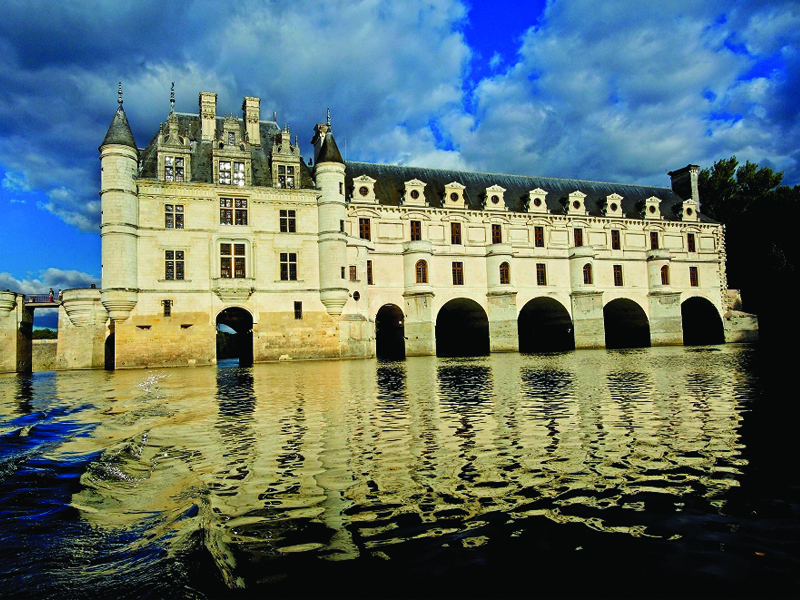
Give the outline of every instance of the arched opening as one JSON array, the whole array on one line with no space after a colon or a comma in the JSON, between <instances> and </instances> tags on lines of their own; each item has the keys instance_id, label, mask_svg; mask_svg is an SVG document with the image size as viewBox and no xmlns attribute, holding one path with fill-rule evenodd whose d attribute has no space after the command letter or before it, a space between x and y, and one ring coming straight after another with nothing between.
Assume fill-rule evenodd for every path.
<instances>
[{"instance_id":1,"label":"arched opening","mask_svg":"<svg viewBox=\"0 0 800 600\"><path fill-rule=\"evenodd\" d=\"M423 260L418 260L415 266L416 278L416 283L428 283L427 261Z\"/></svg>"},{"instance_id":2,"label":"arched opening","mask_svg":"<svg viewBox=\"0 0 800 600\"><path fill-rule=\"evenodd\" d=\"M665 285L669 285L670 280L669 275L669 266L665 265L661 267L661 284L667 286Z\"/></svg>"},{"instance_id":3,"label":"arched opening","mask_svg":"<svg viewBox=\"0 0 800 600\"><path fill-rule=\"evenodd\" d=\"M521 309L518 320L519 352L526 353L573 350L575 347L573 325L567 309L559 302L553 298L540 297L530 301Z\"/></svg>"},{"instance_id":4,"label":"arched opening","mask_svg":"<svg viewBox=\"0 0 800 600\"><path fill-rule=\"evenodd\" d=\"M690 297L681 304L681 311L684 345L708 345L724 343L724 326L716 307L708 300L701 297Z\"/></svg>"},{"instance_id":5,"label":"arched opening","mask_svg":"<svg viewBox=\"0 0 800 600\"><path fill-rule=\"evenodd\" d=\"M499 268L499 277L501 285L510 285L510 266L508 262L502 262Z\"/></svg>"},{"instance_id":6,"label":"arched opening","mask_svg":"<svg viewBox=\"0 0 800 600\"><path fill-rule=\"evenodd\" d=\"M650 347L650 340L649 321L643 309L635 302L628 299L621 298L612 301L605 305L603 311L606 349L624 348Z\"/></svg>"},{"instance_id":7,"label":"arched opening","mask_svg":"<svg viewBox=\"0 0 800 600\"><path fill-rule=\"evenodd\" d=\"M401 360L405 358L404 315L401 309L393 304L388 304L381 307L376 316L375 324L376 332L376 354L378 359L393 360Z\"/></svg>"},{"instance_id":8,"label":"arched opening","mask_svg":"<svg viewBox=\"0 0 800 600\"><path fill-rule=\"evenodd\" d=\"M216 320L217 330L217 360L238 359L238 366L243 367L253 366L253 338L252 334L253 320L251 314L246 310L235 307L231 307L224 310L219 313Z\"/></svg>"},{"instance_id":9,"label":"arched opening","mask_svg":"<svg viewBox=\"0 0 800 600\"><path fill-rule=\"evenodd\" d=\"M442 357L465 356L481 356L490 354L489 329L488 318L483 308L475 301L463 298L459 298L447 302L440 310L437 316L436 327L436 355Z\"/></svg>"},{"instance_id":10,"label":"arched opening","mask_svg":"<svg viewBox=\"0 0 800 600\"><path fill-rule=\"evenodd\" d=\"M115 370L115 332L111 332L105 339L104 352L104 368L107 370Z\"/></svg>"}]
</instances>

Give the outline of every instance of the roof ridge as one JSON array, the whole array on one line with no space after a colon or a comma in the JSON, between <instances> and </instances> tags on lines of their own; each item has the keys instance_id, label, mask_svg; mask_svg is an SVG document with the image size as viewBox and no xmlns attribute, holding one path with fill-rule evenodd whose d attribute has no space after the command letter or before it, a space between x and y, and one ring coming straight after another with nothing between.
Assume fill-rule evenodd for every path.
<instances>
[{"instance_id":1,"label":"roof ridge","mask_svg":"<svg viewBox=\"0 0 800 600\"><path fill-rule=\"evenodd\" d=\"M632 186L644 188L651 188L662 189L672 191L671 187L645 184L628 183L609 181L603 181L587 179L570 178L533 175L508 174L480 171L468 171L457 169L448 169L416 166L410 165L399 165L384 163L374 163L363 161L355 161L349 160L344 163L356 163L386 167L405 168L445 172L462 173L473 175L497 175L505 177L520 177L532 179L539 179L565 181L578 181L587 183L617 185L624 186Z\"/></svg>"}]
</instances>

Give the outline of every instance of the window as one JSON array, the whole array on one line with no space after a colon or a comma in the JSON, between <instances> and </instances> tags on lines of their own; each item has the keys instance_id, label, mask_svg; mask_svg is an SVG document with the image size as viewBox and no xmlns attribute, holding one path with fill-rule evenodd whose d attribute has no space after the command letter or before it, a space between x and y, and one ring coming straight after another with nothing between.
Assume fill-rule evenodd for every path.
<instances>
[{"instance_id":1,"label":"window","mask_svg":"<svg viewBox=\"0 0 800 600\"><path fill-rule=\"evenodd\" d=\"M502 262L499 269L500 285L506 285L510 284L510 267L508 262Z\"/></svg>"},{"instance_id":2,"label":"window","mask_svg":"<svg viewBox=\"0 0 800 600\"><path fill-rule=\"evenodd\" d=\"M280 210L279 213L280 228L280 232L289 232L293 233L296 232L296 215L295 210Z\"/></svg>"},{"instance_id":3,"label":"window","mask_svg":"<svg viewBox=\"0 0 800 600\"><path fill-rule=\"evenodd\" d=\"M586 263L583 268L583 283L586 285L591 285L593 282L592 266L591 263Z\"/></svg>"},{"instance_id":4,"label":"window","mask_svg":"<svg viewBox=\"0 0 800 600\"><path fill-rule=\"evenodd\" d=\"M659 247L659 239L658 232L650 232L650 243L651 249L658 249Z\"/></svg>"},{"instance_id":5,"label":"window","mask_svg":"<svg viewBox=\"0 0 800 600\"><path fill-rule=\"evenodd\" d=\"M541 226L534 227L535 247L545 247L544 240L544 228Z\"/></svg>"},{"instance_id":6,"label":"window","mask_svg":"<svg viewBox=\"0 0 800 600\"><path fill-rule=\"evenodd\" d=\"M695 240L695 236L693 233L689 233L688 235L687 233L687 246L688 252L696 252Z\"/></svg>"},{"instance_id":7,"label":"window","mask_svg":"<svg viewBox=\"0 0 800 600\"><path fill-rule=\"evenodd\" d=\"M611 230L611 243L612 249L617 250L621 249L621 239L619 230Z\"/></svg>"},{"instance_id":8,"label":"window","mask_svg":"<svg viewBox=\"0 0 800 600\"><path fill-rule=\"evenodd\" d=\"M427 264L425 260L418 260L415 266L416 278L416 283L428 283ZM454 276L454 284L455 282L455 274Z\"/></svg>"},{"instance_id":9,"label":"window","mask_svg":"<svg viewBox=\"0 0 800 600\"><path fill-rule=\"evenodd\" d=\"M349 268L349 275L350 281L357 281L357 269L355 265L350 265Z\"/></svg>"},{"instance_id":10,"label":"window","mask_svg":"<svg viewBox=\"0 0 800 600\"><path fill-rule=\"evenodd\" d=\"M298 301L294 301L294 317L297 321L302 319L302 302Z\"/></svg>"},{"instance_id":11,"label":"window","mask_svg":"<svg viewBox=\"0 0 800 600\"><path fill-rule=\"evenodd\" d=\"M536 271L537 285L543 286L547 285L546 269L546 265L543 263L536 263Z\"/></svg>"},{"instance_id":12,"label":"window","mask_svg":"<svg viewBox=\"0 0 800 600\"><path fill-rule=\"evenodd\" d=\"M411 241L417 241L421 240L421 221L412 220L410 223L410 229L411 233L410 238Z\"/></svg>"},{"instance_id":13,"label":"window","mask_svg":"<svg viewBox=\"0 0 800 600\"><path fill-rule=\"evenodd\" d=\"M345 279L345 268L343 265L341 268L341 279Z\"/></svg>"},{"instance_id":14,"label":"window","mask_svg":"<svg viewBox=\"0 0 800 600\"><path fill-rule=\"evenodd\" d=\"M370 218L359 218L359 235L361 239L371 240L370 222Z\"/></svg>"},{"instance_id":15,"label":"window","mask_svg":"<svg viewBox=\"0 0 800 600\"><path fill-rule=\"evenodd\" d=\"M165 204L165 228L184 229L184 205L179 205Z\"/></svg>"},{"instance_id":16,"label":"window","mask_svg":"<svg viewBox=\"0 0 800 600\"><path fill-rule=\"evenodd\" d=\"M583 245L583 236L582 229L576 229L578 228L574 229L574 246L577 247L582 247Z\"/></svg>"},{"instance_id":17,"label":"window","mask_svg":"<svg viewBox=\"0 0 800 600\"><path fill-rule=\"evenodd\" d=\"M172 300L167 299L162 301L163 305L163 314L166 318L171 316L171 312Z\"/></svg>"},{"instance_id":18,"label":"window","mask_svg":"<svg viewBox=\"0 0 800 600\"><path fill-rule=\"evenodd\" d=\"M623 286L623 280L622 265L613 265L613 273L614 285L620 287L618 286Z\"/></svg>"},{"instance_id":19,"label":"window","mask_svg":"<svg viewBox=\"0 0 800 600\"><path fill-rule=\"evenodd\" d=\"M185 180L184 171L184 158L180 157L166 156L164 160L165 167L164 172L165 181L171 181L182 182Z\"/></svg>"},{"instance_id":20,"label":"window","mask_svg":"<svg viewBox=\"0 0 800 600\"><path fill-rule=\"evenodd\" d=\"M297 280L297 253L280 253L280 279L283 281L293 281Z\"/></svg>"},{"instance_id":21,"label":"window","mask_svg":"<svg viewBox=\"0 0 800 600\"><path fill-rule=\"evenodd\" d=\"M184 251L179 251L167 250L165 253L165 280L184 280Z\"/></svg>"},{"instance_id":22,"label":"window","mask_svg":"<svg viewBox=\"0 0 800 600\"><path fill-rule=\"evenodd\" d=\"M220 224L225 225L231 225L235 223L237 225L248 225L248 201L244 199L220 198Z\"/></svg>"},{"instance_id":23,"label":"window","mask_svg":"<svg viewBox=\"0 0 800 600\"><path fill-rule=\"evenodd\" d=\"M219 160L219 183L230 185L232 182L234 185L243 186L245 183L245 166L244 162L234 161L236 162Z\"/></svg>"},{"instance_id":24,"label":"window","mask_svg":"<svg viewBox=\"0 0 800 600\"><path fill-rule=\"evenodd\" d=\"M367 284L369 285L373 285L373 279L372 260L367 260Z\"/></svg>"},{"instance_id":25,"label":"window","mask_svg":"<svg viewBox=\"0 0 800 600\"><path fill-rule=\"evenodd\" d=\"M295 167L288 165L278 165L278 188L295 189Z\"/></svg>"},{"instance_id":26,"label":"window","mask_svg":"<svg viewBox=\"0 0 800 600\"><path fill-rule=\"evenodd\" d=\"M245 259L245 244L220 243L220 278L246 278Z\"/></svg>"},{"instance_id":27,"label":"window","mask_svg":"<svg viewBox=\"0 0 800 600\"><path fill-rule=\"evenodd\" d=\"M451 223L451 244L461 244L461 223Z\"/></svg>"},{"instance_id":28,"label":"window","mask_svg":"<svg viewBox=\"0 0 800 600\"><path fill-rule=\"evenodd\" d=\"M669 285L669 266L665 265L663 266L662 266L660 271L661 279L661 284L667 286L665 285Z\"/></svg>"},{"instance_id":29,"label":"window","mask_svg":"<svg viewBox=\"0 0 800 600\"><path fill-rule=\"evenodd\" d=\"M690 282L691 287L699 287L698 268L694 266L689 266Z\"/></svg>"},{"instance_id":30,"label":"window","mask_svg":"<svg viewBox=\"0 0 800 600\"><path fill-rule=\"evenodd\" d=\"M501 225L499 224L492 224L492 244L498 244L502 242L502 238Z\"/></svg>"},{"instance_id":31,"label":"window","mask_svg":"<svg viewBox=\"0 0 800 600\"><path fill-rule=\"evenodd\" d=\"M228 145L232 145L231 146L235 145L235 133L233 132L228 132Z\"/></svg>"},{"instance_id":32,"label":"window","mask_svg":"<svg viewBox=\"0 0 800 600\"><path fill-rule=\"evenodd\" d=\"M345 230L345 222L344 220L340 220L340 227L339 231L342 232L346 231Z\"/></svg>"},{"instance_id":33,"label":"window","mask_svg":"<svg viewBox=\"0 0 800 600\"><path fill-rule=\"evenodd\" d=\"M464 285L463 274L463 262L453 262L452 267L453 285Z\"/></svg>"}]
</instances>

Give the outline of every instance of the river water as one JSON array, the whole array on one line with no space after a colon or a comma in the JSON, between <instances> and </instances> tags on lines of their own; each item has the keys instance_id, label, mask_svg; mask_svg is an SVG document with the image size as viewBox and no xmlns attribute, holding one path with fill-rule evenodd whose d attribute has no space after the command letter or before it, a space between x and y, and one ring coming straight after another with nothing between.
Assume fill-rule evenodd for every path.
<instances>
[{"instance_id":1,"label":"river water","mask_svg":"<svg viewBox=\"0 0 800 600\"><path fill-rule=\"evenodd\" d=\"M757 346L580 351L546 355L499 354L473 359L410 358L401 362L353 360L106 372L48 372L0 377L0 596L45 598L114 597L304 597L797 596L800 567L800 486L793 435L796 400L781 385L790 376Z\"/></svg>"}]
</instances>

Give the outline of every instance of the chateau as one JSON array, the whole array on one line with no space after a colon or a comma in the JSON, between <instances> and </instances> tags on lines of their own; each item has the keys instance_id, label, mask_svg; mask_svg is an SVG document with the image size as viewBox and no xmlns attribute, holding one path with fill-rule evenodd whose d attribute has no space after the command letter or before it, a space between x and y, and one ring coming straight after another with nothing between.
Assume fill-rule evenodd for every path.
<instances>
[{"instance_id":1,"label":"chateau","mask_svg":"<svg viewBox=\"0 0 800 600\"><path fill-rule=\"evenodd\" d=\"M735 296L726 289L724 227L700 214L696 164L670 172L672 188L373 164L343 160L328 119L314 126L313 157L303 159L288 127L262 118L259 98L244 97L241 116L217 116L216 93L199 93L199 115L171 112L144 149L136 146L119 92L118 107L101 147L102 289L66 290L59 305L59 335L56 368L123 368L215 364L217 330L222 324L236 331L240 364L286 359L471 355L501 352L750 341L758 334L754 317L735 311ZM29 369L31 308L20 293L0 291L0 343L15 350L2 360L0 372Z\"/></svg>"}]
</instances>

